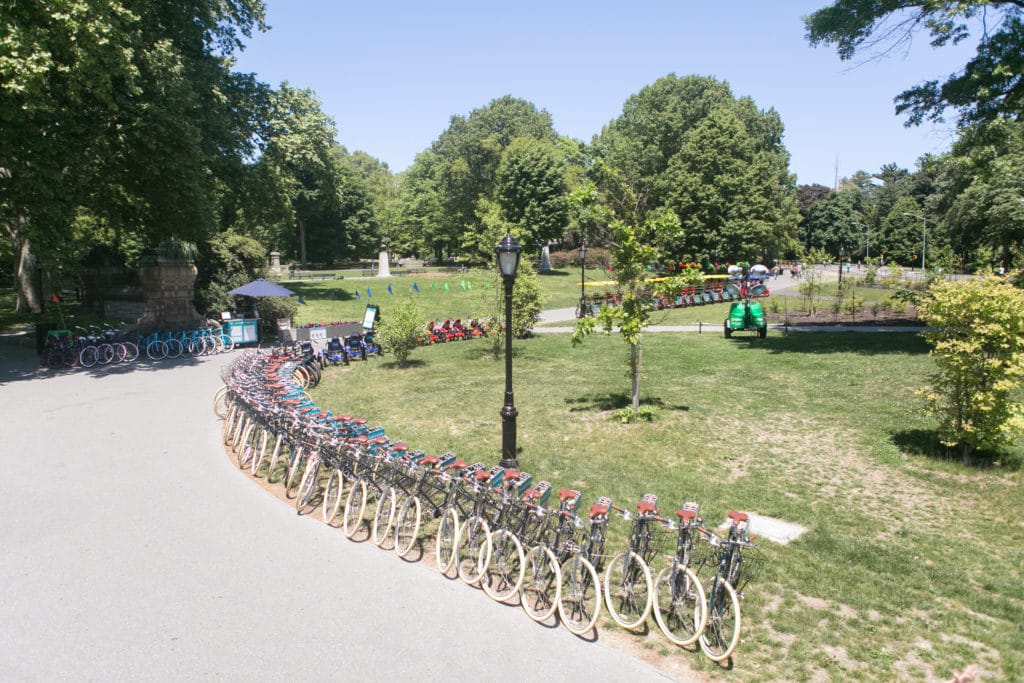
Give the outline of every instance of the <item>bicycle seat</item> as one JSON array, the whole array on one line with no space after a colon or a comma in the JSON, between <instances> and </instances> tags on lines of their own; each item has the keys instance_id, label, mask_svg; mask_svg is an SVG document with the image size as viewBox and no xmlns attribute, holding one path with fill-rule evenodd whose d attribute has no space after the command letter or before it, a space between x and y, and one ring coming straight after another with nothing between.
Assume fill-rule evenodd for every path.
<instances>
[{"instance_id":1,"label":"bicycle seat","mask_svg":"<svg viewBox=\"0 0 1024 683\"><path fill-rule=\"evenodd\" d=\"M591 505L590 510L590 518L593 519L597 517L607 517L609 510L609 506L597 503Z\"/></svg>"},{"instance_id":2,"label":"bicycle seat","mask_svg":"<svg viewBox=\"0 0 1024 683\"><path fill-rule=\"evenodd\" d=\"M365 435L358 435L360 436L352 437L352 441L360 445L365 445L369 441Z\"/></svg>"},{"instance_id":3,"label":"bicycle seat","mask_svg":"<svg viewBox=\"0 0 1024 683\"><path fill-rule=\"evenodd\" d=\"M352 420L353 423L361 426L367 424L368 420L365 418L356 418Z\"/></svg>"},{"instance_id":4,"label":"bicycle seat","mask_svg":"<svg viewBox=\"0 0 1024 683\"><path fill-rule=\"evenodd\" d=\"M579 498L581 494L578 490L568 489L563 488L559 490L559 498L560 502L564 503L567 499L575 499Z\"/></svg>"},{"instance_id":5,"label":"bicycle seat","mask_svg":"<svg viewBox=\"0 0 1024 683\"><path fill-rule=\"evenodd\" d=\"M508 484L512 484L515 480L519 478L520 472L516 470L510 469L506 469L504 473L503 478L504 483Z\"/></svg>"},{"instance_id":6,"label":"bicycle seat","mask_svg":"<svg viewBox=\"0 0 1024 683\"><path fill-rule=\"evenodd\" d=\"M482 481L490 479L492 475L489 471L481 470L476 471L474 476L477 481Z\"/></svg>"},{"instance_id":7,"label":"bicycle seat","mask_svg":"<svg viewBox=\"0 0 1024 683\"><path fill-rule=\"evenodd\" d=\"M676 514L679 519L683 521L689 521L693 520L696 516L695 510L682 508L682 509L677 510Z\"/></svg>"},{"instance_id":8,"label":"bicycle seat","mask_svg":"<svg viewBox=\"0 0 1024 683\"><path fill-rule=\"evenodd\" d=\"M431 467L437 464L439 460L436 456L432 455L425 455L420 461L420 463Z\"/></svg>"},{"instance_id":9,"label":"bicycle seat","mask_svg":"<svg viewBox=\"0 0 1024 683\"><path fill-rule=\"evenodd\" d=\"M533 501L538 500L543 496L542 492L534 488L530 488L532 489L527 490L523 495L524 500L529 501Z\"/></svg>"},{"instance_id":10,"label":"bicycle seat","mask_svg":"<svg viewBox=\"0 0 1024 683\"><path fill-rule=\"evenodd\" d=\"M641 501L637 503L637 512L639 515L656 514L656 505L652 503L645 501Z\"/></svg>"},{"instance_id":11,"label":"bicycle seat","mask_svg":"<svg viewBox=\"0 0 1024 683\"><path fill-rule=\"evenodd\" d=\"M748 517L747 513L734 511L730 511L728 514L729 519L732 520L733 525L737 525L744 522L748 522Z\"/></svg>"},{"instance_id":12,"label":"bicycle seat","mask_svg":"<svg viewBox=\"0 0 1024 683\"><path fill-rule=\"evenodd\" d=\"M388 439L385 437L378 437L370 440L369 439L369 443L377 445L382 445L387 443Z\"/></svg>"},{"instance_id":13,"label":"bicycle seat","mask_svg":"<svg viewBox=\"0 0 1024 683\"><path fill-rule=\"evenodd\" d=\"M452 463L450 463L448 467L461 469L467 467L467 462L461 459L455 459Z\"/></svg>"}]
</instances>

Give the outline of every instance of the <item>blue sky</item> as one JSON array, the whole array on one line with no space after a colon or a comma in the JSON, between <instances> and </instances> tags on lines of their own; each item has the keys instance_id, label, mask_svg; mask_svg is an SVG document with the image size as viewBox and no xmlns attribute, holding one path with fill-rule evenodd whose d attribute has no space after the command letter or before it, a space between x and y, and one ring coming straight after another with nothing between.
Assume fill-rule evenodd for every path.
<instances>
[{"instance_id":1,"label":"blue sky","mask_svg":"<svg viewBox=\"0 0 1024 683\"><path fill-rule=\"evenodd\" d=\"M557 132L587 141L621 113L625 99L665 74L712 76L729 83L735 96L751 96L760 109L776 108L786 126L785 142L799 183L833 185L838 157L839 177L893 163L911 169L921 154L946 151L954 136L952 124L907 129L894 113L893 96L924 79L942 79L960 68L974 50L968 45L932 50L924 34L917 36L909 52L861 64L841 63L832 48L811 48L805 39L801 17L827 4L826 0L699 2L635 0L631 3L521 0L513 3L464 2L351 2L347 0L267 0L268 32L255 35L238 57L237 70L253 73L275 87L282 82L314 90L339 130L338 141L351 151L362 150L401 172L447 128L451 115L464 115L507 93L528 100L551 113Z\"/></svg>"}]
</instances>

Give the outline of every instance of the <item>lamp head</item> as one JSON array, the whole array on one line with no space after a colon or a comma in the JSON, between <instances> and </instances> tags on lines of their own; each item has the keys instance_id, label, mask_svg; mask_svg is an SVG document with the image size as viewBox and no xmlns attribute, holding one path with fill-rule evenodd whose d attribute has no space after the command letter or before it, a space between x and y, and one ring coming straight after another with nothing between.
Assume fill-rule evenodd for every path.
<instances>
[{"instance_id":1,"label":"lamp head","mask_svg":"<svg viewBox=\"0 0 1024 683\"><path fill-rule=\"evenodd\" d=\"M585 241L581 241L579 248L579 256L581 261L585 260L587 252L587 246Z\"/></svg>"},{"instance_id":2,"label":"lamp head","mask_svg":"<svg viewBox=\"0 0 1024 683\"><path fill-rule=\"evenodd\" d=\"M499 269L503 278L515 278L519 263L522 250L522 246L509 234L507 234L498 245L496 250Z\"/></svg>"}]
</instances>

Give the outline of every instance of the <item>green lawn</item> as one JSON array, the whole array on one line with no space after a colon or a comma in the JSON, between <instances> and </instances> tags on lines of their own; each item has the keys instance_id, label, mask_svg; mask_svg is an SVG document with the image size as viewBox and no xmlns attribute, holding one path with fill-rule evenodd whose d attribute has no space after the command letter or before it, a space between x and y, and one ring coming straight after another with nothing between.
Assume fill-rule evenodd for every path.
<instances>
[{"instance_id":1,"label":"green lawn","mask_svg":"<svg viewBox=\"0 0 1024 683\"><path fill-rule=\"evenodd\" d=\"M742 644L728 673L701 656L669 647L656 630L634 640L656 657L683 657L689 665L731 680L841 680L944 679L975 662L987 680L1020 680L1024 675L1024 530L1019 447L1006 458L1011 463L987 469L966 467L942 457L931 420L921 415L913 391L932 367L924 343L911 334L818 333L725 341L718 335L647 334L645 340L644 403L658 408L654 423L626 425L608 419L609 412L626 405L625 348L620 339L595 336L574 350L565 335L545 335L515 344L515 394L522 468L556 485L582 488L587 505L602 494L630 507L648 490L658 494L665 512L687 500L700 501L705 518L716 524L733 508L802 523L810 532L787 546L761 542L768 565L761 580L746 591ZM332 409L364 416L414 447L494 463L499 459L504 366L487 355L485 342L463 342L417 349L413 367L401 371L387 358L330 369L314 399ZM622 522L613 530L619 539L627 530Z\"/></svg>"}]
</instances>

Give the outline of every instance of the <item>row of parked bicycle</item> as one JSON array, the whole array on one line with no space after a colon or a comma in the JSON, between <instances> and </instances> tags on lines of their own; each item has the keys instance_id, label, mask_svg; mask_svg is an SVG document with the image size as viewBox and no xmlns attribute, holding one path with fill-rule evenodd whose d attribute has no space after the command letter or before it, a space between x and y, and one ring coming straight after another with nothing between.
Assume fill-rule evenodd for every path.
<instances>
[{"instance_id":1,"label":"row of parked bicycle","mask_svg":"<svg viewBox=\"0 0 1024 683\"><path fill-rule=\"evenodd\" d=\"M371 427L366 419L333 414L316 406L302 387L304 356L289 350L277 354L245 353L227 368L213 404L223 423L223 438L240 467L283 487L301 515L319 508L324 522L340 527L349 539L363 535L407 560L430 555L424 546L432 540L436 569L479 589L498 602L518 601L530 618L544 623L556 615L571 632L584 636L596 628L603 604L617 624L628 629L641 629L651 614L669 641L683 646L697 643L712 661L730 658L740 641L740 601L743 589L763 564L748 532L749 520L744 512L729 512L728 532L720 533L704 526L696 503L686 502L671 517L660 512L657 496L647 493L631 511L602 496L585 509L580 490L556 489L524 472L460 460L452 454L430 455L388 438L381 427ZM617 517L629 523L628 540L618 552L606 553L607 525Z\"/></svg>"},{"instance_id":2,"label":"row of parked bicycle","mask_svg":"<svg viewBox=\"0 0 1024 683\"><path fill-rule=\"evenodd\" d=\"M441 343L486 337L491 333L492 323L481 319L470 319L465 323L459 318L440 321L432 320L425 325L417 340L420 345Z\"/></svg>"},{"instance_id":3,"label":"row of parked bicycle","mask_svg":"<svg viewBox=\"0 0 1024 683\"><path fill-rule=\"evenodd\" d=\"M234 341L219 328L201 328L193 330L158 332L137 336L134 341L129 341L127 332L105 325L102 326L77 327L73 330L55 330L48 332L41 356L41 361L50 368L69 367L89 368L118 365L135 361L143 354L151 360L173 359L185 356L197 356L234 350Z\"/></svg>"}]
</instances>

